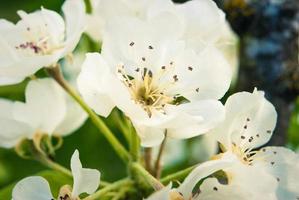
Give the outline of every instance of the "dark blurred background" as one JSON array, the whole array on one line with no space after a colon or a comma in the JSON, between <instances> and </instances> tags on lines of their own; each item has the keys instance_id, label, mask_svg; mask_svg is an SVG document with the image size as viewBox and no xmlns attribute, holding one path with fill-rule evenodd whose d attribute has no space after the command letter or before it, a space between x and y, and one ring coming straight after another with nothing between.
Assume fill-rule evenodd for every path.
<instances>
[{"instance_id":1,"label":"dark blurred background","mask_svg":"<svg viewBox=\"0 0 299 200\"><path fill-rule=\"evenodd\" d=\"M278 123L275 134L270 142L271 145L284 145L296 150L299 146L299 75L298 52L299 24L299 0L216 0L218 6L224 10L233 29L239 37L240 60L240 64L238 76L236 83L229 92L230 94L236 92L245 90L252 92L255 86L260 90L264 90L268 99L274 104L279 114ZM57 161L65 166L69 166L69 159L75 148L79 149L82 162L88 167L101 169L104 180L112 181L124 176L126 172L124 164L119 160L112 149L103 137L98 132L88 120L85 125L74 134L65 138L63 147L57 153ZM0 197L9 191L12 187L5 187L9 184L23 177L42 172L43 176L47 176L47 170L36 162L27 160L22 160L11 150L0 149ZM0 18L5 18L14 21L18 21L17 10L21 9L29 12L38 9L42 5L47 8L59 11L63 2L59 0L0 0ZM24 100L24 95L23 95L25 83L14 86L6 87L0 87L0 97L13 99ZM186 159L172 167L172 169L181 168L185 165L190 164L186 156ZM112 127L116 119L109 119L105 121ZM56 176L61 180L71 181L66 178L62 179L60 174ZM114 132L119 133L116 127ZM57 179L55 175L52 179Z\"/></svg>"}]
</instances>

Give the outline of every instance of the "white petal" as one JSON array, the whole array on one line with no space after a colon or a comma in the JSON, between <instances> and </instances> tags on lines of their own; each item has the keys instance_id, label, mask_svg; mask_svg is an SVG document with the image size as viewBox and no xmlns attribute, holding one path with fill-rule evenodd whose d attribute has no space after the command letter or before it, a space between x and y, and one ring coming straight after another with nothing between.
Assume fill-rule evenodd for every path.
<instances>
[{"instance_id":1,"label":"white petal","mask_svg":"<svg viewBox=\"0 0 299 200\"><path fill-rule=\"evenodd\" d=\"M103 37L104 21L101 17L96 16L87 14L86 17L86 21L87 25L85 33L87 33L93 40L97 41L101 41Z\"/></svg>"},{"instance_id":2,"label":"white petal","mask_svg":"<svg viewBox=\"0 0 299 200\"><path fill-rule=\"evenodd\" d=\"M194 188L199 181L217 171L225 168L229 166L233 163L235 162L235 157L231 156L225 156L221 159L208 161L201 164L197 167L188 175L184 181L179 187L177 190L185 197L183 198L189 198L191 195Z\"/></svg>"},{"instance_id":3,"label":"white petal","mask_svg":"<svg viewBox=\"0 0 299 200\"><path fill-rule=\"evenodd\" d=\"M33 131L29 125L18 121L14 119L12 114L13 106L13 102L8 100L2 99L0 99L0 125L1 129L0 134L0 145L1 147L10 148L14 146L23 138L30 137L33 132Z\"/></svg>"},{"instance_id":4,"label":"white petal","mask_svg":"<svg viewBox=\"0 0 299 200\"><path fill-rule=\"evenodd\" d=\"M64 55L68 54L68 53L72 52L77 45L79 41L81 36L85 29L85 20L86 22L85 15L85 6L84 1L80 0L68 0L63 4L62 9L65 16L66 26L66 40L65 44L66 46L64 50Z\"/></svg>"},{"instance_id":5,"label":"white petal","mask_svg":"<svg viewBox=\"0 0 299 200\"><path fill-rule=\"evenodd\" d=\"M60 86L52 79L44 78L46 79L42 79L34 80L29 82L26 88L26 103L16 102L15 103L13 111L14 118L22 122L29 124L37 130L45 133L52 134L55 129L61 122L64 118L66 113L66 104L64 96L64 92Z\"/></svg>"},{"instance_id":6,"label":"white petal","mask_svg":"<svg viewBox=\"0 0 299 200\"><path fill-rule=\"evenodd\" d=\"M0 99L0 118L12 119L13 117L12 112L13 106L13 102L9 100L1 98Z\"/></svg>"},{"instance_id":7,"label":"white petal","mask_svg":"<svg viewBox=\"0 0 299 200\"><path fill-rule=\"evenodd\" d=\"M244 149L249 148L255 148L260 146L266 143L271 137L276 124L277 116L275 109L271 103L265 99L263 92L254 91L253 93L243 92L237 93L229 97L225 105L226 113L226 118L222 125L220 125L217 129L213 131L217 136L219 140L226 148L230 148L230 146L233 142Z\"/></svg>"},{"instance_id":8,"label":"white petal","mask_svg":"<svg viewBox=\"0 0 299 200\"><path fill-rule=\"evenodd\" d=\"M223 30L221 35L216 44L216 48L220 50L229 64L230 68L231 66L233 76L232 81L234 83L236 82L238 77L239 61L239 39L236 33L234 33L234 32L230 26L230 24L226 21L224 24Z\"/></svg>"},{"instance_id":9,"label":"white petal","mask_svg":"<svg viewBox=\"0 0 299 200\"><path fill-rule=\"evenodd\" d=\"M50 187L48 183L44 178L36 176L35 176L25 178L24 179L17 183L13 190L12 195L13 200L52 200L53 198L52 193L51 195Z\"/></svg>"},{"instance_id":10,"label":"white petal","mask_svg":"<svg viewBox=\"0 0 299 200\"><path fill-rule=\"evenodd\" d=\"M213 128L217 125L224 120L224 106L219 101L215 100L203 100L201 101L188 103L173 107L174 112L178 112L178 115L167 130L168 136L175 138L188 138L203 134Z\"/></svg>"},{"instance_id":11,"label":"white petal","mask_svg":"<svg viewBox=\"0 0 299 200\"><path fill-rule=\"evenodd\" d=\"M250 196L250 192L248 191L240 185L224 185L220 183L219 182L216 178L209 178L204 181L200 187L200 190L203 192L197 196L194 200L198 200L202 199L207 200L221 200L225 199L230 200L235 200L239 199L246 200L252 200L252 196Z\"/></svg>"},{"instance_id":12,"label":"white petal","mask_svg":"<svg viewBox=\"0 0 299 200\"><path fill-rule=\"evenodd\" d=\"M178 4L177 6L179 13L183 13L186 28L185 37L186 39L190 39L190 43L193 47L194 45L198 46L197 42L198 43L208 43L216 41L222 33L219 29L225 22L225 17L223 12L217 7L216 3L211 0L193 0L182 4Z\"/></svg>"},{"instance_id":13,"label":"white petal","mask_svg":"<svg viewBox=\"0 0 299 200\"><path fill-rule=\"evenodd\" d=\"M157 127L150 126L139 124L137 124L133 122L136 129L137 133L139 136L141 141L141 145L144 147L152 147L157 146L161 144L165 136L164 133L165 133L165 129Z\"/></svg>"},{"instance_id":14,"label":"white petal","mask_svg":"<svg viewBox=\"0 0 299 200\"><path fill-rule=\"evenodd\" d=\"M172 184L170 183L169 185L158 191L153 194L149 197L144 200L168 200L169 198L169 194L171 191Z\"/></svg>"},{"instance_id":15,"label":"white petal","mask_svg":"<svg viewBox=\"0 0 299 200\"><path fill-rule=\"evenodd\" d=\"M56 42L58 42L62 40L61 36L63 36L65 32L65 24L63 18L56 12L43 8L41 8L41 10L24 16L21 14L23 20L18 22L18 26L21 23L23 23L24 29L30 25L30 32L32 32L38 34L38 28L42 27L45 24L47 24L46 29L51 38L51 41ZM20 12L17 13L20 14ZM36 28L37 30L34 29Z\"/></svg>"},{"instance_id":16,"label":"white petal","mask_svg":"<svg viewBox=\"0 0 299 200\"><path fill-rule=\"evenodd\" d=\"M161 68L161 66L169 63L171 61L168 55L177 50L172 46L177 46L178 40L174 40L180 35L180 22L176 20L176 16L169 13L164 13L163 16L157 17L149 21L144 21L133 18L123 17L122 19L112 20L108 22L104 37L102 51L103 55L114 69L122 63L125 64L125 70L130 75L135 73L137 66L141 69L145 67L152 70L155 74L156 70ZM155 48L151 51L149 51L149 45ZM142 62L142 57L146 58L146 62ZM128 45L134 41L134 46Z\"/></svg>"},{"instance_id":17,"label":"white petal","mask_svg":"<svg viewBox=\"0 0 299 200\"><path fill-rule=\"evenodd\" d=\"M180 18L182 16L179 16L176 10L175 4L170 0L155 0L151 1L146 3L148 3L147 8L147 17L150 19L154 17L156 17L163 13L167 13L168 12L176 15ZM181 18L180 20L182 20ZM182 22L183 24L183 21Z\"/></svg>"},{"instance_id":18,"label":"white petal","mask_svg":"<svg viewBox=\"0 0 299 200\"><path fill-rule=\"evenodd\" d=\"M18 78L14 77L0 77L0 85L11 85L16 84L21 82L26 78L24 77Z\"/></svg>"},{"instance_id":19,"label":"white petal","mask_svg":"<svg viewBox=\"0 0 299 200\"><path fill-rule=\"evenodd\" d=\"M74 101L67 93L65 96L66 100L66 104L67 108L66 110L66 114L63 120L54 131L56 134L63 135L67 135L73 132L83 125L86 119L87 119L87 115L86 113L77 102Z\"/></svg>"},{"instance_id":20,"label":"white petal","mask_svg":"<svg viewBox=\"0 0 299 200\"><path fill-rule=\"evenodd\" d=\"M279 200L291 199L295 199L299 197L299 190L298 192L299 184L299 155L288 149L283 147L266 147L261 150L253 157L254 161L253 165L266 170L273 175L273 177L277 180L278 188L276 193Z\"/></svg>"},{"instance_id":21,"label":"white petal","mask_svg":"<svg viewBox=\"0 0 299 200\"><path fill-rule=\"evenodd\" d=\"M177 86L172 89L172 93L181 95L191 101L193 100L212 99L218 99L222 98L229 88L232 76L232 71L226 60L220 51L214 48L210 47L199 53L191 50L185 50L177 59L175 63L176 67L174 73L178 78Z\"/></svg>"},{"instance_id":22,"label":"white petal","mask_svg":"<svg viewBox=\"0 0 299 200\"><path fill-rule=\"evenodd\" d=\"M109 95L107 90L111 90L112 89L107 82L108 76L110 76L110 70L105 61L100 54L96 53L90 53L86 54L86 58L83 64L82 69L79 75L77 80L78 88L82 96L89 106L98 114L107 117L111 111L115 106Z\"/></svg>"},{"instance_id":23,"label":"white petal","mask_svg":"<svg viewBox=\"0 0 299 200\"><path fill-rule=\"evenodd\" d=\"M71 161L71 168L73 176L74 181L73 185L73 189L72 193L73 197L78 197L80 194L85 193L91 194L95 192L98 187L100 183L100 175L101 175L99 171L94 169L82 168L82 165L79 158L79 153L77 149L72 156Z\"/></svg>"},{"instance_id":24,"label":"white petal","mask_svg":"<svg viewBox=\"0 0 299 200\"><path fill-rule=\"evenodd\" d=\"M235 161L221 169L227 174L228 184L223 184L219 183L216 179L206 179L200 187L200 191L201 191L196 199L214 200L227 199L258 200L262 197L268 200L276 200L275 193L277 186L275 179L265 170L258 167L246 165L238 160ZM226 154L226 156L234 156L230 154Z\"/></svg>"},{"instance_id":25,"label":"white petal","mask_svg":"<svg viewBox=\"0 0 299 200\"><path fill-rule=\"evenodd\" d=\"M11 148L15 146L21 139L26 138L31 138L31 137L34 132L34 130L27 124L11 119L4 119L0 118L0 125L1 129L0 134L0 146L6 148Z\"/></svg>"},{"instance_id":26,"label":"white petal","mask_svg":"<svg viewBox=\"0 0 299 200\"><path fill-rule=\"evenodd\" d=\"M18 60L18 58L14 50L9 44L5 37L6 35L15 31L16 31L15 25L12 23L4 19L0 19L0 36L1 34L0 40L0 44L1 48L0 49L0 58L1 60L0 65L1 67L10 65L16 60Z\"/></svg>"}]
</instances>

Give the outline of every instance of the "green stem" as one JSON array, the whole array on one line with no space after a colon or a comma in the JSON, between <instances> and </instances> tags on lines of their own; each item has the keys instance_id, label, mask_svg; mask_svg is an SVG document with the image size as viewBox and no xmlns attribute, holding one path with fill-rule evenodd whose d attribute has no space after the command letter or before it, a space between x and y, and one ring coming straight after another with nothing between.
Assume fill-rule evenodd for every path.
<instances>
[{"instance_id":1,"label":"green stem","mask_svg":"<svg viewBox=\"0 0 299 200\"><path fill-rule=\"evenodd\" d=\"M128 191L129 191L133 188L128 187L124 187L120 189L117 194L115 194L111 200L116 200L123 199Z\"/></svg>"},{"instance_id":2,"label":"green stem","mask_svg":"<svg viewBox=\"0 0 299 200\"><path fill-rule=\"evenodd\" d=\"M154 171L155 169L154 174L157 179L160 179L161 175L162 168L161 163L163 152L165 148L166 144L167 136L167 130L165 130L165 137L161 145L160 146L157 158L155 164L154 169Z\"/></svg>"},{"instance_id":3,"label":"green stem","mask_svg":"<svg viewBox=\"0 0 299 200\"><path fill-rule=\"evenodd\" d=\"M165 186L154 177L147 171L138 163L134 162L136 163L132 163L132 169L139 173L145 180L146 182L152 186L155 190L159 190L163 188Z\"/></svg>"},{"instance_id":4,"label":"green stem","mask_svg":"<svg viewBox=\"0 0 299 200\"><path fill-rule=\"evenodd\" d=\"M130 155L126 149L123 146L116 138L110 130L102 120L95 113L95 112L90 109L88 105L84 102L80 96L65 80L62 74L59 66L55 66L57 67L47 68L47 71L51 77L52 77L56 80L58 84L60 84L62 88L72 96L74 100L78 102L83 109L87 112L90 118L94 124L102 133L110 143L114 149L118 154L124 161L129 161L130 159Z\"/></svg>"},{"instance_id":5,"label":"green stem","mask_svg":"<svg viewBox=\"0 0 299 200\"><path fill-rule=\"evenodd\" d=\"M140 144L139 138L135 130L132 125L131 125L129 129L130 129L131 136L130 147L130 151L132 158L133 161L137 161L139 160Z\"/></svg>"},{"instance_id":6,"label":"green stem","mask_svg":"<svg viewBox=\"0 0 299 200\"><path fill-rule=\"evenodd\" d=\"M128 186L132 184L132 181L128 179L122 179L124 180L120 180L109 185L93 194L83 199L84 200L94 200L99 199L106 194L114 190L116 190L123 187Z\"/></svg>"},{"instance_id":7,"label":"green stem","mask_svg":"<svg viewBox=\"0 0 299 200\"><path fill-rule=\"evenodd\" d=\"M184 179L196 166L192 166L190 167L180 171L166 176L161 179L161 181L163 184L167 184L172 181L180 181Z\"/></svg>"},{"instance_id":8,"label":"green stem","mask_svg":"<svg viewBox=\"0 0 299 200\"><path fill-rule=\"evenodd\" d=\"M100 183L100 187L106 187L110 185L111 185L111 183L101 180Z\"/></svg>"},{"instance_id":9,"label":"green stem","mask_svg":"<svg viewBox=\"0 0 299 200\"><path fill-rule=\"evenodd\" d=\"M151 173L152 173L152 148L148 147L144 148L144 159L145 169Z\"/></svg>"},{"instance_id":10,"label":"green stem","mask_svg":"<svg viewBox=\"0 0 299 200\"><path fill-rule=\"evenodd\" d=\"M111 112L112 118L113 120L117 121L117 125L120 130L124 136L127 142L130 143L131 138L131 134L129 128L130 130L129 125L130 124L126 121L128 121L124 115L123 117L123 114L118 110Z\"/></svg>"},{"instance_id":11,"label":"green stem","mask_svg":"<svg viewBox=\"0 0 299 200\"><path fill-rule=\"evenodd\" d=\"M92 5L90 1L91 0L84 0L86 9L86 13L91 14L92 12Z\"/></svg>"},{"instance_id":12,"label":"green stem","mask_svg":"<svg viewBox=\"0 0 299 200\"><path fill-rule=\"evenodd\" d=\"M70 177L72 177L72 172L70 170L55 162L46 157L41 155L42 156L37 157L36 160L38 161L49 168L60 172Z\"/></svg>"}]
</instances>

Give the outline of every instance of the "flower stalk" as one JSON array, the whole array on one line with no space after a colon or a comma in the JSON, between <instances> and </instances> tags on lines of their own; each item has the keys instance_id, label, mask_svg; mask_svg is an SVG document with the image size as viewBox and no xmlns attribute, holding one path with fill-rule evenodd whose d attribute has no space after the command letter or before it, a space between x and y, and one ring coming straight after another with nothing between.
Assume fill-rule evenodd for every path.
<instances>
[{"instance_id":1,"label":"flower stalk","mask_svg":"<svg viewBox=\"0 0 299 200\"><path fill-rule=\"evenodd\" d=\"M39 156L35 159L38 161L49 168L60 172L70 177L72 177L72 174L70 170L59 164L55 162L44 156Z\"/></svg>"},{"instance_id":2,"label":"flower stalk","mask_svg":"<svg viewBox=\"0 0 299 200\"><path fill-rule=\"evenodd\" d=\"M154 190L159 190L163 188L165 186L162 183L153 176L138 163L132 163L132 169L134 170L143 177L144 180L154 188Z\"/></svg>"},{"instance_id":3,"label":"flower stalk","mask_svg":"<svg viewBox=\"0 0 299 200\"><path fill-rule=\"evenodd\" d=\"M166 176L161 179L161 183L165 184L165 185L172 181L180 181L184 179L197 165L195 165L190 167L177 172Z\"/></svg>"},{"instance_id":4,"label":"flower stalk","mask_svg":"<svg viewBox=\"0 0 299 200\"><path fill-rule=\"evenodd\" d=\"M152 148L147 147L145 148L144 149L144 159L145 169L151 173L152 173L152 162L151 164L152 160Z\"/></svg>"},{"instance_id":5,"label":"flower stalk","mask_svg":"<svg viewBox=\"0 0 299 200\"><path fill-rule=\"evenodd\" d=\"M140 141L135 130L132 125L131 125L129 129L130 129L131 138L130 145L130 151L132 158L133 161L137 161L139 160L140 146Z\"/></svg>"},{"instance_id":6,"label":"flower stalk","mask_svg":"<svg viewBox=\"0 0 299 200\"><path fill-rule=\"evenodd\" d=\"M111 131L101 119L100 117L95 114L83 100L80 96L76 91L76 90L71 87L64 78L61 71L60 67L57 63L57 66L50 68L47 69L48 74L57 81L57 82L73 99L79 103L81 107L85 110L96 127L97 127L110 143L114 149L120 157L122 159L125 161L129 161L130 157L129 153L128 152L124 147L117 139Z\"/></svg>"},{"instance_id":7,"label":"flower stalk","mask_svg":"<svg viewBox=\"0 0 299 200\"><path fill-rule=\"evenodd\" d=\"M118 188L128 187L132 185L132 181L129 179L123 179L109 185L93 194L83 199L84 200L94 200L99 199L108 193L115 190L120 189Z\"/></svg>"},{"instance_id":8,"label":"flower stalk","mask_svg":"<svg viewBox=\"0 0 299 200\"><path fill-rule=\"evenodd\" d=\"M161 161L164 149L165 149L167 137L167 130L165 130L165 137L163 141L160 146L157 158L156 160L154 170L155 168L154 174L156 178L160 179L161 175L162 169Z\"/></svg>"}]
</instances>

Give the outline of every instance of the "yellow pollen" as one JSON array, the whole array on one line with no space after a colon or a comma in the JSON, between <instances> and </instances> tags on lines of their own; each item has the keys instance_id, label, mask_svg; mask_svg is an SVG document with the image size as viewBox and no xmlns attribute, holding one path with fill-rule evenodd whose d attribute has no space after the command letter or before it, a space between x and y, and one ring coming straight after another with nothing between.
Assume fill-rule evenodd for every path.
<instances>
[{"instance_id":1,"label":"yellow pollen","mask_svg":"<svg viewBox=\"0 0 299 200\"><path fill-rule=\"evenodd\" d=\"M119 68L118 66L118 72L122 81L128 89L131 95L133 100L137 103L141 105L143 109L147 112L149 117L151 117L154 110L164 113L164 108L166 104L170 104L174 101L174 97L173 96L169 96L165 94L165 90L168 88L154 83L153 74L151 71L145 68L142 70L140 72L142 74L142 78L139 79L128 76L124 71L124 66L120 66ZM139 68L138 71L139 72Z\"/></svg>"}]
</instances>

